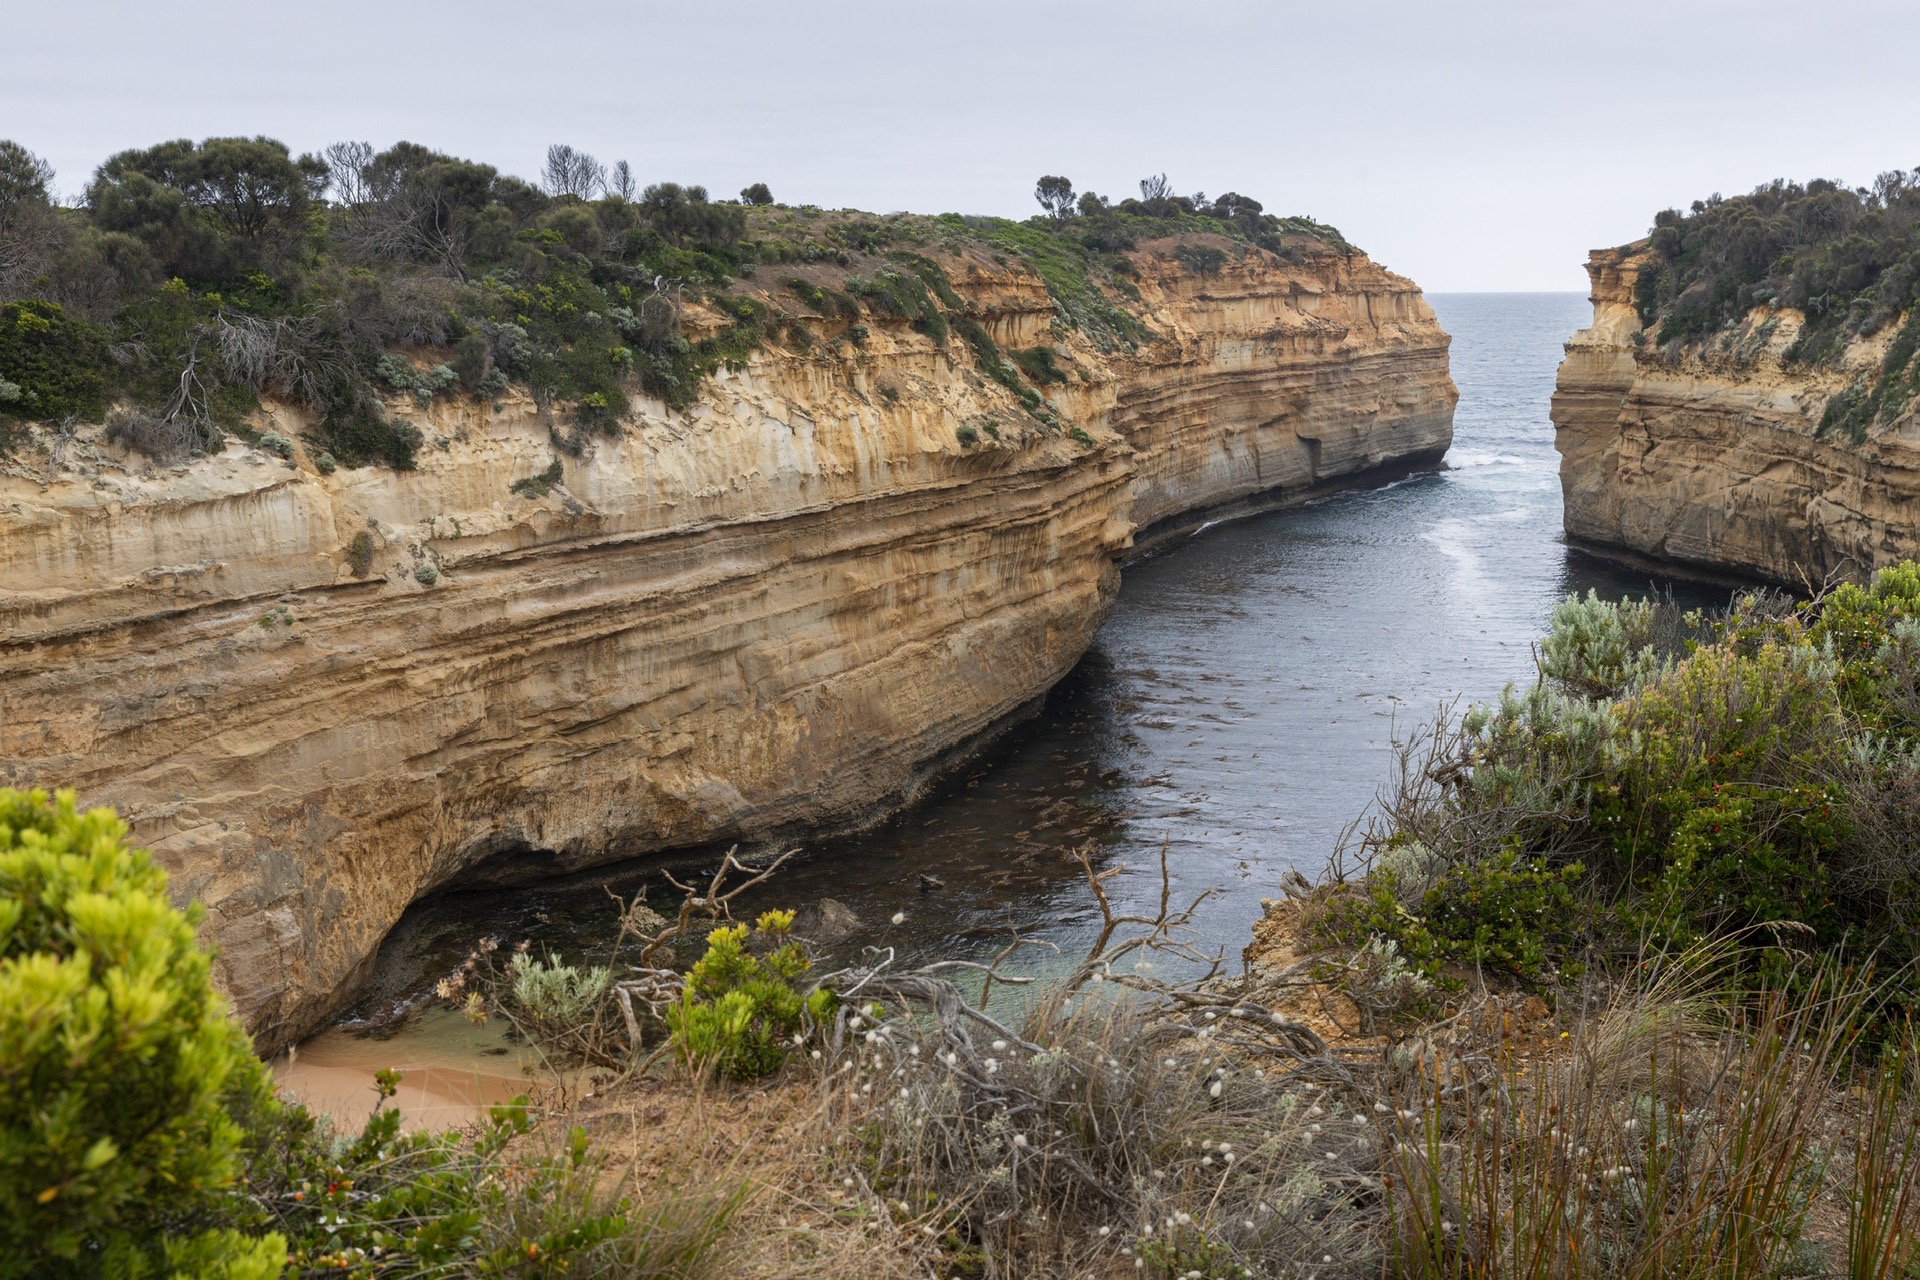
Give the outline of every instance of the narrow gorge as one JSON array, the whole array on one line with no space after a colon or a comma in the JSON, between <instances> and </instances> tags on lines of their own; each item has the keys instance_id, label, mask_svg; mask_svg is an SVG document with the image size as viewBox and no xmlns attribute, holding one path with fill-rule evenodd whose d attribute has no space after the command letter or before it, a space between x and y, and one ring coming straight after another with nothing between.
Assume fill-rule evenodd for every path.
<instances>
[{"instance_id":1,"label":"narrow gorge","mask_svg":"<svg viewBox=\"0 0 1920 1280\"><path fill-rule=\"evenodd\" d=\"M263 1051L297 1040L350 1001L384 937L408 906L444 888L521 882L648 853L849 828L894 808L1033 704L1082 656L1114 597L1121 562L1139 540L1208 513L1297 500L1347 481L1437 462L1452 437L1448 341L1416 286L1341 243L1302 242L1281 253L1188 233L1127 252L1131 295L1106 302L1138 328L1124 340L1067 314L1040 264L969 241L930 251L952 293L945 312L990 339L967 344L901 316L816 307L711 377L686 409L638 395L612 431L572 429L551 401L521 388L394 403L423 433L415 470L337 467L317 454L306 409L267 398L248 432L201 459L157 466L92 425L45 427L0 460L0 784L77 787L85 802L114 805L171 873L177 897L204 902L220 980ZM845 274L764 268L734 294L773 307ZM688 301L688 333L721 333L727 313ZM997 350L1039 355L1024 378ZM408 354L423 372L448 354L423 347Z\"/></svg>"}]
</instances>

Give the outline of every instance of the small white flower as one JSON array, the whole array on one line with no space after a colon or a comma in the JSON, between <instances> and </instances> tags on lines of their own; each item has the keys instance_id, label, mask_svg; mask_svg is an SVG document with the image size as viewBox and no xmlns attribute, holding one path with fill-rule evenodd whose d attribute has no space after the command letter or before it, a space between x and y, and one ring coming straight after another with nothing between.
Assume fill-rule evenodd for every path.
<instances>
[{"instance_id":1,"label":"small white flower","mask_svg":"<svg viewBox=\"0 0 1920 1280\"><path fill-rule=\"evenodd\" d=\"M1230 1165L1236 1161L1237 1157L1233 1152L1226 1152L1223 1156L1224 1162Z\"/></svg>"},{"instance_id":2,"label":"small white flower","mask_svg":"<svg viewBox=\"0 0 1920 1280\"><path fill-rule=\"evenodd\" d=\"M1213 1098L1217 1099L1221 1096L1223 1087L1223 1081L1216 1079L1209 1088L1209 1095Z\"/></svg>"},{"instance_id":3,"label":"small white flower","mask_svg":"<svg viewBox=\"0 0 1920 1280\"><path fill-rule=\"evenodd\" d=\"M986 1072L991 1073L996 1072L998 1068L998 1061L992 1058L984 1059L983 1066Z\"/></svg>"},{"instance_id":4,"label":"small white flower","mask_svg":"<svg viewBox=\"0 0 1920 1280\"><path fill-rule=\"evenodd\" d=\"M1104 1238L1111 1234L1111 1227L1102 1225L1098 1231L1098 1235Z\"/></svg>"},{"instance_id":5,"label":"small white flower","mask_svg":"<svg viewBox=\"0 0 1920 1280\"><path fill-rule=\"evenodd\" d=\"M822 1057L822 1051L818 1049L812 1050L810 1055L813 1060L820 1060Z\"/></svg>"},{"instance_id":6,"label":"small white flower","mask_svg":"<svg viewBox=\"0 0 1920 1280\"><path fill-rule=\"evenodd\" d=\"M1013 1139L1014 1145L1020 1149L1027 1149L1029 1145L1028 1140L1024 1134L1016 1134Z\"/></svg>"},{"instance_id":7,"label":"small white flower","mask_svg":"<svg viewBox=\"0 0 1920 1280\"><path fill-rule=\"evenodd\" d=\"M903 924L906 917L904 912L896 912L891 918L891 923L896 926Z\"/></svg>"},{"instance_id":8,"label":"small white flower","mask_svg":"<svg viewBox=\"0 0 1920 1280\"><path fill-rule=\"evenodd\" d=\"M1212 1021L1217 1018L1217 1014L1212 1009L1204 1012L1204 1016L1208 1021Z\"/></svg>"}]
</instances>

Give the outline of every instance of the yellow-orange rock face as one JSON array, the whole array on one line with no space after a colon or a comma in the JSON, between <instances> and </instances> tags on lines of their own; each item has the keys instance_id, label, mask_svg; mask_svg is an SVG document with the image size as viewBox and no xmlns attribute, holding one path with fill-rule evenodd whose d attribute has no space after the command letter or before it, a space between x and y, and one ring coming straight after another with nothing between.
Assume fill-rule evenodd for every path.
<instances>
[{"instance_id":1,"label":"yellow-orange rock face","mask_svg":"<svg viewBox=\"0 0 1920 1280\"><path fill-rule=\"evenodd\" d=\"M1878 369L1891 328L1874 340L1854 342L1831 368L1814 369L1782 359L1805 321L1797 310L1757 308L1739 328L1670 360L1656 349L1632 305L1638 258L1632 250L1597 250L1589 260L1595 323L1569 340L1551 409L1561 464L1566 532L1577 541L1676 562L1791 583L1864 576L1884 564L1920 555L1920 522L1911 503L1920 495L1920 422L1911 415L1876 428L1859 444L1838 433L1823 439L1818 428L1829 399L1866 370Z\"/></svg>"},{"instance_id":2,"label":"yellow-orange rock face","mask_svg":"<svg viewBox=\"0 0 1920 1280\"><path fill-rule=\"evenodd\" d=\"M205 902L222 983L264 1049L287 1043L343 1006L406 906L442 887L543 874L718 840L848 826L896 804L1062 677L1089 644L1119 583L1116 563L1136 527L1445 450L1454 400L1443 334L1413 285L1356 255L1236 266L1202 279L1149 252L1139 255L1142 317L1164 340L1104 356L1076 331L1055 338L1045 287L1025 269L966 259L947 264L972 313L1011 347L1052 341L1072 378L1049 395L1070 432L1045 432L953 345L875 323L863 347L762 348L743 370L719 374L690 412L642 401L616 436L592 438L547 494L514 491L556 459L549 415L522 397L413 411L427 436L418 471L318 471L303 449L290 461L232 442L218 456L158 469L105 443L97 427L0 464L0 783L77 787L86 802L116 805L172 873L177 894ZM269 406L260 425L294 437L304 424L291 408Z\"/></svg>"}]
</instances>

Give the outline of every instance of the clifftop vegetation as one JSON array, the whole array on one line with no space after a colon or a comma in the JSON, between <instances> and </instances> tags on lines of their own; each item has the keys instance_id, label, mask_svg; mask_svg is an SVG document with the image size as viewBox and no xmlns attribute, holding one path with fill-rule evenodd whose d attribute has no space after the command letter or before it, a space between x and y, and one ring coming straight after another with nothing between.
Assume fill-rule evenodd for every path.
<instances>
[{"instance_id":1,"label":"clifftop vegetation","mask_svg":"<svg viewBox=\"0 0 1920 1280\"><path fill-rule=\"evenodd\" d=\"M309 444L320 465L411 467L421 438L403 409L449 396L493 397L519 384L583 429L614 430L636 392L678 407L692 403L705 377L770 340L809 350L820 336L845 348L865 339L864 317L904 319L942 344L957 327L987 375L1007 384L1045 424L1040 392L994 347L929 253L971 250L1024 260L1044 277L1065 326L1081 328L1106 348L1150 337L1124 304L1138 298L1127 253L1146 239L1207 236L1293 259L1349 248L1332 227L1268 215L1250 198L1174 195L1162 175L1117 204L1052 178L1044 215L1028 220L864 214L778 206L764 182L717 201L703 187L665 182L640 188L624 160L610 167L568 146L553 146L538 184L407 141L382 151L354 141L302 156L263 136L168 142L111 156L68 206L54 202L52 170L20 144L0 141L0 447L16 422L101 419L123 443L163 462L207 451L245 422L263 394L304 406L313 416ZM1228 256L1219 246L1193 245L1178 260L1199 275L1217 271Z\"/></svg>"},{"instance_id":2,"label":"clifftop vegetation","mask_svg":"<svg viewBox=\"0 0 1920 1280\"><path fill-rule=\"evenodd\" d=\"M1852 188L1824 179L1801 184L1777 179L1743 196L1695 201L1688 213L1669 208L1656 216L1636 285L1636 302L1642 321L1668 349L1705 339L1738 325L1757 306L1794 308L1804 313L1807 322L1785 355L1789 361L1814 365L1832 363L1854 338L1870 337L1907 316L1875 373L1863 373L1826 405L1820 434L1839 433L1859 444L1873 424L1901 416L1920 389L1920 369L1913 364L1920 337L1911 317L1920 292L1920 171L1882 173L1871 187Z\"/></svg>"},{"instance_id":3,"label":"clifftop vegetation","mask_svg":"<svg viewBox=\"0 0 1920 1280\"><path fill-rule=\"evenodd\" d=\"M1803 184L1777 179L1742 196L1694 201L1690 213L1671 208L1656 215L1647 245L1652 261L1639 275L1636 299L1644 324L1658 326L1660 343L1699 337L1738 321L1757 305L1794 307L1808 315L1809 329L1797 358L1818 359L1828 355L1845 334L1871 334L1905 314L1920 291L1920 170L1882 173L1872 187L1851 188L1822 178Z\"/></svg>"}]
</instances>

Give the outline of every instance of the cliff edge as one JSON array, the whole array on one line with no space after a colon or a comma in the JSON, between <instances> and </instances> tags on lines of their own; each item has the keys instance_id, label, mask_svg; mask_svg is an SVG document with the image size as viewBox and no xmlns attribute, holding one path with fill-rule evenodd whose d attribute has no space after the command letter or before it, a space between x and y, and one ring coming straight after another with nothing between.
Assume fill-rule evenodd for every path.
<instances>
[{"instance_id":1,"label":"cliff edge","mask_svg":"<svg viewBox=\"0 0 1920 1280\"><path fill-rule=\"evenodd\" d=\"M1668 210L1649 239L1589 255L1594 321L1568 341L1551 409L1561 461L1566 534L1592 548L1795 585L1869 576L1876 568L1920 555L1920 525L1911 505L1920 492L1920 413L1915 412L1917 327L1910 297L1917 273L1903 264L1920 198L1907 175L1893 174L1872 190L1850 191L1833 183L1771 184L1746 197L1698 202L1691 217Z\"/></svg>"},{"instance_id":2,"label":"cliff edge","mask_svg":"<svg viewBox=\"0 0 1920 1280\"><path fill-rule=\"evenodd\" d=\"M337 467L318 456L308 410L267 396L248 430L193 461L157 465L96 425L38 426L0 462L0 781L77 787L86 803L114 804L172 874L177 894L205 902L222 983L264 1050L288 1043L344 1007L403 910L438 889L564 872L654 851L854 825L898 803L1047 690L1083 654L1108 607L1134 530L1219 504L1297 496L1377 466L1437 461L1452 435L1446 337L1414 285L1342 245L1282 255L1187 234L1124 254L1136 296L1111 302L1138 326L1125 340L1067 320L1040 265L981 244L929 248L951 295L938 326L873 307L815 306L715 373L684 408L642 393L609 429L573 431L551 402L520 388L403 403L421 434L415 470ZM729 306L807 298L814 271L743 281ZM723 333L729 315L689 302L688 334ZM422 347L408 356L423 378L447 353Z\"/></svg>"}]
</instances>

